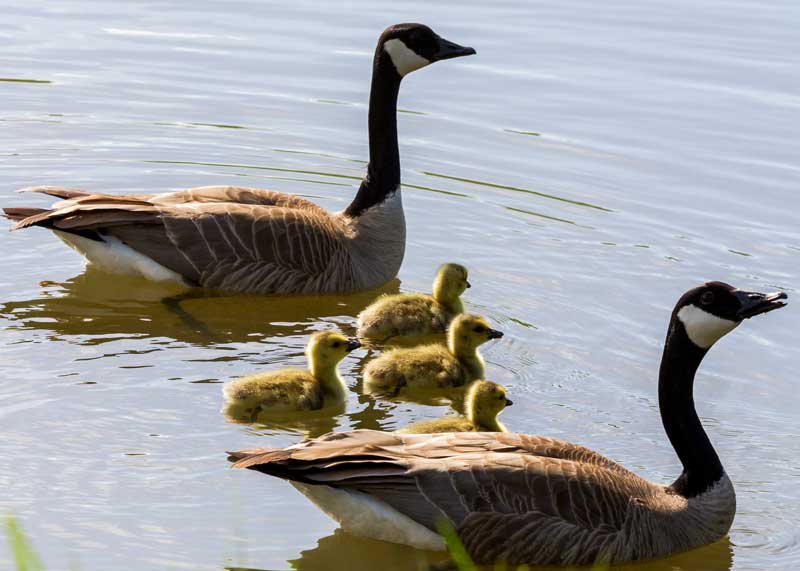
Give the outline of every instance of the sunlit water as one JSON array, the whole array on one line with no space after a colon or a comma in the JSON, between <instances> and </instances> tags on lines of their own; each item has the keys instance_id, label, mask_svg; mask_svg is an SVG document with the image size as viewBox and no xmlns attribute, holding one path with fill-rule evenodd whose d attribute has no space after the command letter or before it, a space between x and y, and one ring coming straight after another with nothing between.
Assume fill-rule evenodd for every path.
<instances>
[{"instance_id":1,"label":"sunlit water","mask_svg":"<svg viewBox=\"0 0 800 571\"><path fill-rule=\"evenodd\" d=\"M669 311L682 291L704 279L721 279L747 288L796 292L800 285L798 111L800 6L795 2L514 2L292 2L137 4L79 1L4 5L0 30L0 193L3 205L45 205L49 199L12 193L31 184L58 184L112 193L164 191L209 184L250 185L303 194L334 210L349 203L367 158L366 105L373 43L386 24L422 20L451 40L477 47L478 56L435 65L408 78L401 89L399 125L409 240L403 271L385 290L428 290L438 263L459 260L471 269L468 309L488 316L507 336L485 347L489 377L505 385L516 404L501 417L509 429L577 440L658 481L670 482L680 470L657 416L656 373ZM351 333L355 316L378 292L335 298L200 297L182 303L183 317L161 303L174 290L84 270L81 259L44 230L2 235L0 423L0 512L15 514L50 569L419 569L426 559L411 549L350 537L285 483L250 472L228 470L224 450L285 445L332 429L395 428L447 409L361 397L358 374L370 355L362 349L341 364L351 388L346 414L269 427L231 424L220 413L220 382L276 365L301 365L304 340L313 329L338 327ZM800 564L798 513L798 311L791 307L747 323L714 348L701 369L696 402L737 490L739 509L729 541L636 569L789 569ZM0 567L8 568L11 554L0 539Z\"/></svg>"}]
</instances>

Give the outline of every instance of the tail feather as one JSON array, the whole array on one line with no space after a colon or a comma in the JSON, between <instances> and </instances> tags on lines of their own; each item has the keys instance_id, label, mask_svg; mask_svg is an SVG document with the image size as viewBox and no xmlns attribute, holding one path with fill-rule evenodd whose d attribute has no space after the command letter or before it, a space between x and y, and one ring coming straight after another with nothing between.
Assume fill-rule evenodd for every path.
<instances>
[{"instance_id":1,"label":"tail feather","mask_svg":"<svg viewBox=\"0 0 800 571\"><path fill-rule=\"evenodd\" d=\"M93 193L77 189L71 189L63 187L53 186L36 186L34 187L28 187L20 189L16 192L29 192L40 193L64 199L70 199L78 197L87 196Z\"/></svg>"},{"instance_id":2,"label":"tail feather","mask_svg":"<svg viewBox=\"0 0 800 571\"><path fill-rule=\"evenodd\" d=\"M49 212L48 209L24 207L11 207L2 209L6 218L15 221L21 221L27 218Z\"/></svg>"},{"instance_id":3,"label":"tail feather","mask_svg":"<svg viewBox=\"0 0 800 571\"><path fill-rule=\"evenodd\" d=\"M43 223L48 220L53 211L45 209L25 208L4 208L7 217L17 222L9 229L12 231ZM13 213L23 211L31 213L26 216L15 217L9 214L9 210Z\"/></svg>"},{"instance_id":4,"label":"tail feather","mask_svg":"<svg viewBox=\"0 0 800 571\"><path fill-rule=\"evenodd\" d=\"M228 456L227 458L229 462L233 463L235 468L246 467L237 465L241 461L256 456L260 456L266 453L273 451L272 449L256 448L249 449L245 449L236 451L227 451Z\"/></svg>"}]
</instances>

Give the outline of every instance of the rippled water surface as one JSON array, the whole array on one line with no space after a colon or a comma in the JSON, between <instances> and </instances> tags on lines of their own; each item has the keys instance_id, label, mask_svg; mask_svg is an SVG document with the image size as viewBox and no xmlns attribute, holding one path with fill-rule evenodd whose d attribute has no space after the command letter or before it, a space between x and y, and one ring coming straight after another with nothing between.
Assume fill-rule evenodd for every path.
<instances>
[{"instance_id":1,"label":"rippled water surface","mask_svg":"<svg viewBox=\"0 0 800 571\"><path fill-rule=\"evenodd\" d=\"M14 195L14 189L35 184L56 184L114 193L165 191L210 184L249 185L302 194L336 210L348 204L367 160L366 109L372 49L381 29L398 21L425 21L450 40L476 47L478 56L434 65L405 79L400 96L399 128L409 240L403 271L385 290L428 290L435 268L443 261L461 261L471 269L467 306L507 333L485 349L489 378L505 384L516 404L502 415L509 429L579 440L655 480L670 482L680 471L657 414L656 374L669 311L682 291L702 280L719 279L752 289L800 289L798 111L800 6L795 1L517 2L228 2L118 3L77 0L6 4L0 26L0 193L3 205L45 206L46 197ZM342 363L351 390L345 415L274 426L231 424L220 413L220 382L274 365L302 365L304 339L314 329L338 327L351 333L355 316L378 292L335 298L196 297L183 303L184 316L161 303L174 290L85 270L81 258L42 229L1 235L0 338L0 513L14 513L50 569L419 569L425 557L410 549L348 536L283 481L228 469L224 450L288 444L332 429L393 428L444 413L445 408L375 400L359 395L359 372L370 355L362 349ZM702 368L695 396L706 426L738 491L738 512L729 541L636 569L794 569L800 564L798 435L798 309L791 307L745 324L713 349ZM0 568L10 566L10 552L0 539Z\"/></svg>"}]
</instances>

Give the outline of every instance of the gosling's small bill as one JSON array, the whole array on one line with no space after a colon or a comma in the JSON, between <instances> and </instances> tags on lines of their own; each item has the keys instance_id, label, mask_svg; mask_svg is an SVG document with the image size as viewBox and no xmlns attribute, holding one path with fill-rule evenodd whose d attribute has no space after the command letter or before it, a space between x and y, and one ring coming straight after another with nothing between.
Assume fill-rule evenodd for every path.
<instances>
[{"instance_id":1,"label":"gosling's small bill","mask_svg":"<svg viewBox=\"0 0 800 571\"><path fill-rule=\"evenodd\" d=\"M227 403L225 413L237 417L257 414L261 412L279 412L316 410L328 406L344 402L346 396L347 388L338 371L337 366L346 355L360 346L359 341L349 339L340 333L332 331L314 332L307 345L306 350L308 369L288 368L245 376L226 383L222 390Z\"/></svg>"},{"instance_id":2,"label":"gosling's small bill","mask_svg":"<svg viewBox=\"0 0 800 571\"><path fill-rule=\"evenodd\" d=\"M502 337L503 333L490 327L484 318L470 314L461 314L453 320L448 330L448 341L447 346L435 344L412 348L398 348L385 352L367 365L364 371L365 388L371 392L386 393L396 395L405 387L412 389L439 389L462 386L485 377L485 364L478 351L478 347L489 340Z\"/></svg>"},{"instance_id":3,"label":"gosling's small bill","mask_svg":"<svg viewBox=\"0 0 800 571\"><path fill-rule=\"evenodd\" d=\"M401 433L414 434L424 434L454 432L507 432L506 428L497 418L506 406L510 406L514 403L507 398L506 391L503 387L493 382L484 380L478 380L471 384L466 397L465 408L468 416L448 416L434 420L415 423L397 431Z\"/></svg>"},{"instance_id":4,"label":"gosling's small bill","mask_svg":"<svg viewBox=\"0 0 800 571\"><path fill-rule=\"evenodd\" d=\"M460 297L470 285L466 268L460 264L449 263L441 266L437 272L431 295L419 293L387 295L381 297L361 312L358 317L358 337L379 341L386 341L392 338L444 334L452 319L465 311Z\"/></svg>"}]
</instances>

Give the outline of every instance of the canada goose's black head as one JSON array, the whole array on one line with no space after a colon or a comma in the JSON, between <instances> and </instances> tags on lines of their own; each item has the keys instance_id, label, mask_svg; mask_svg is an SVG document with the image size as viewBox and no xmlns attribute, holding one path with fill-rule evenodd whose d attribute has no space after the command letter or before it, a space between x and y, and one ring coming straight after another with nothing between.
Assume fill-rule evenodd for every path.
<instances>
[{"instance_id":1,"label":"canada goose's black head","mask_svg":"<svg viewBox=\"0 0 800 571\"><path fill-rule=\"evenodd\" d=\"M407 74L437 61L475 54L475 50L470 47L464 47L444 39L439 36L428 27L422 24L412 23L404 23L391 26L382 33L378 43L378 58L385 54L391 62L398 74L403 78Z\"/></svg>"},{"instance_id":2,"label":"canada goose's black head","mask_svg":"<svg viewBox=\"0 0 800 571\"><path fill-rule=\"evenodd\" d=\"M694 288L685 293L678 302L673 315L683 326L690 341L702 349L708 349L718 340L731 331L745 319L785 306L787 295L783 292L767 294L740 290L722 282L713 281Z\"/></svg>"}]
</instances>

